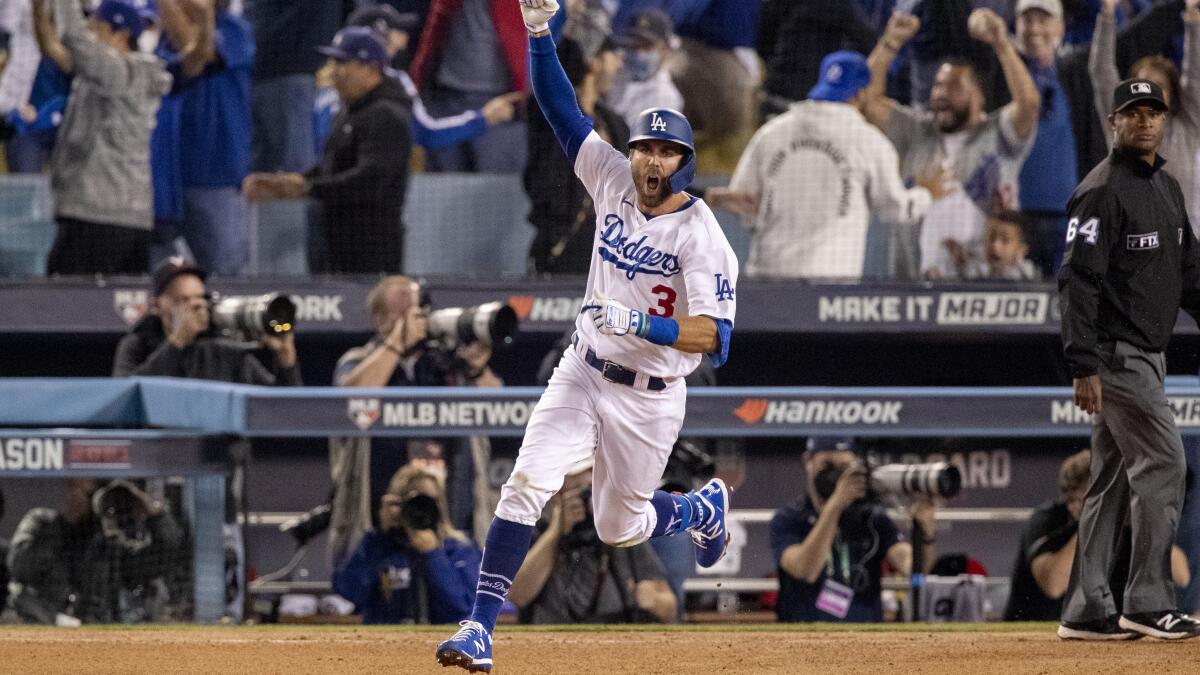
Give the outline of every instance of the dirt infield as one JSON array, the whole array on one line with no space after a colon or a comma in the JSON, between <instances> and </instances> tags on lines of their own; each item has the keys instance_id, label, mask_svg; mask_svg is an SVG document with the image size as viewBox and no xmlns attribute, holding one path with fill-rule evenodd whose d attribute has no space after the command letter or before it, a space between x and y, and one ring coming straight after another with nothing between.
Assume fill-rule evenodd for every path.
<instances>
[{"instance_id":1,"label":"dirt infield","mask_svg":"<svg viewBox=\"0 0 1200 675\"><path fill-rule=\"evenodd\" d=\"M502 675L564 673L971 673L1049 673L1197 672L1200 662L1200 641L1168 644L1146 640L1117 644L1064 643L1053 636L1052 625L1024 625L1017 627L972 627L839 630L816 627L685 628L656 630L612 628L538 629L503 627L496 644L496 672ZM263 626L259 627L180 627L64 629L0 627L0 671L10 673L441 673L451 675L433 662L434 644L450 632L444 629L416 628Z\"/></svg>"}]
</instances>

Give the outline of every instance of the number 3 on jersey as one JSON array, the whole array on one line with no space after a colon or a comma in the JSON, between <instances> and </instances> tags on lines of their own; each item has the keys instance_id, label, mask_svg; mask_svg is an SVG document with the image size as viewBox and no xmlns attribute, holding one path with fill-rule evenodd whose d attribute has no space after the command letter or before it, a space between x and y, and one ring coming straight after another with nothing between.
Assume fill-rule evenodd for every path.
<instances>
[{"instance_id":1,"label":"number 3 on jersey","mask_svg":"<svg viewBox=\"0 0 1200 675\"><path fill-rule=\"evenodd\" d=\"M674 304L677 297L677 292L669 286L659 284L650 290L658 299L657 306L649 308L648 313L654 316L669 317L673 316L674 310Z\"/></svg>"},{"instance_id":2,"label":"number 3 on jersey","mask_svg":"<svg viewBox=\"0 0 1200 675\"><path fill-rule=\"evenodd\" d=\"M1098 229L1100 222L1098 218L1090 218L1080 227L1078 217L1074 217L1069 220L1066 235L1066 242L1069 243L1073 241L1077 235L1083 235L1084 239L1087 244L1094 245L1097 243L1098 233Z\"/></svg>"}]
</instances>

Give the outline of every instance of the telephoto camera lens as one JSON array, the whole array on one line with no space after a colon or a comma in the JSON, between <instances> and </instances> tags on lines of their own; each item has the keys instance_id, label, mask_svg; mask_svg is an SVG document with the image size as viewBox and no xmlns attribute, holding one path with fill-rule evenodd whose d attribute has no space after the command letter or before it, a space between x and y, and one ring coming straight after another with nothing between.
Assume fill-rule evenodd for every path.
<instances>
[{"instance_id":1,"label":"telephoto camera lens","mask_svg":"<svg viewBox=\"0 0 1200 675\"><path fill-rule=\"evenodd\" d=\"M213 326L218 330L234 333L241 333L251 339L260 339L264 337L283 335L292 331L296 324L296 306L289 296L277 293L271 293L254 297L241 297L237 296L217 299L212 306L211 319Z\"/></svg>"},{"instance_id":2,"label":"telephoto camera lens","mask_svg":"<svg viewBox=\"0 0 1200 675\"><path fill-rule=\"evenodd\" d=\"M493 302L465 308L455 307L433 310L427 317L427 331L430 337L443 341L449 347L478 342L488 347L499 345L510 346L518 329L519 322L515 310L505 302Z\"/></svg>"},{"instance_id":3,"label":"telephoto camera lens","mask_svg":"<svg viewBox=\"0 0 1200 675\"><path fill-rule=\"evenodd\" d=\"M935 462L920 464L890 464L874 467L870 472L870 484L873 491L880 494L902 496L954 497L961 491L961 473L957 467L946 462Z\"/></svg>"}]
</instances>

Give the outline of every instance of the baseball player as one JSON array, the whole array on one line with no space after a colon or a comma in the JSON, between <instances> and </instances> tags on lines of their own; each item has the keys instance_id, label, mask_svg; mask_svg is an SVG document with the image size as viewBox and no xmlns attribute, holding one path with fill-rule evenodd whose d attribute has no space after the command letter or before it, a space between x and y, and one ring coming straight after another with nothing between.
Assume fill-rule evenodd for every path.
<instances>
[{"instance_id":1,"label":"baseball player","mask_svg":"<svg viewBox=\"0 0 1200 675\"><path fill-rule=\"evenodd\" d=\"M738 263L715 218L704 202L682 191L694 176L695 160L690 124L680 113L669 109L647 109L632 130L628 159L593 132L591 120L581 113L573 90L559 62L547 25L558 9L557 0L519 0L528 30L533 91L542 111L594 202L597 221L585 303L577 320L573 347L564 354L530 419L514 471L504 486L486 542L472 615L454 636L437 647L437 659L443 666L456 665L473 672L492 669L491 636L499 610L529 548L535 525L547 500L561 488L568 467L594 456L592 503L597 533L605 543L623 547L684 530L692 534L698 565L709 568L723 556L729 540L724 518L729 508L729 491L719 478L686 495L655 490L685 417L685 378L707 353L717 367L727 358L734 317Z\"/></svg>"},{"instance_id":2,"label":"baseball player","mask_svg":"<svg viewBox=\"0 0 1200 675\"><path fill-rule=\"evenodd\" d=\"M1200 316L1200 247L1190 226L1180 185L1163 167L1165 162L1157 152L1162 143L1168 107L1158 83L1136 78L1116 85L1108 119L1114 133L1113 153L1086 176L1070 199L1065 258L1059 276L1063 343L1073 380L1075 403L1093 416L1090 482L1079 519L1077 547L1057 635L1065 639L1120 640L1149 636L1164 639L1200 637L1200 622L1176 610L1170 558L1184 492L1186 469L1182 444L1164 388L1166 347L1181 306L1195 317ZM1127 516L1132 527L1133 544L1122 614L1118 616L1109 585L1117 539Z\"/></svg>"}]
</instances>

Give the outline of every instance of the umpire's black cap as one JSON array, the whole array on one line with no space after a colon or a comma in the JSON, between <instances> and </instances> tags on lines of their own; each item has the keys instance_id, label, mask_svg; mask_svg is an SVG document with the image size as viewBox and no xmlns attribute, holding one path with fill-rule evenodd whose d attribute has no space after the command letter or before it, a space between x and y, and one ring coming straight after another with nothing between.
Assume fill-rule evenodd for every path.
<instances>
[{"instance_id":1,"label":"umpire's black cap","mask_svg":"<svg viewBox=\"0 0 1200 675\"><path fill-rule=\"evenodd\" d=\"M1165 111L1169 110L1160 86L1150 80L1142 79L1129 79L1118 84L1113 93L1112 113L1116 113L1135 103L1146 103L1160 110Z\"/></svg>"}]
</instances>

